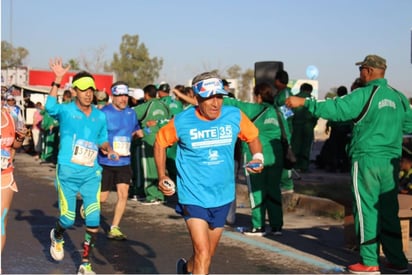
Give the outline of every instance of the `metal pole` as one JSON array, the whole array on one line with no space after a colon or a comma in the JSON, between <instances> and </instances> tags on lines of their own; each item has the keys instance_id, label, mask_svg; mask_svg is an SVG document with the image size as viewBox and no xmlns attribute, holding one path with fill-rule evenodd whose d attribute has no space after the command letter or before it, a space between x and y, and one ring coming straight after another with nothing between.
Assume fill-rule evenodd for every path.
<instances>
[{"instance_id":1,"label":"metal pole","mask_svg":"<svg viewBox=\"0 0 412 275\"><path fill-rule=\"evenodd\" d=\"M12 36L13 28L12 29L13 22L13 0L10 0L10 42L13 47L13 34Z\"/></svg>"}]
</instances>

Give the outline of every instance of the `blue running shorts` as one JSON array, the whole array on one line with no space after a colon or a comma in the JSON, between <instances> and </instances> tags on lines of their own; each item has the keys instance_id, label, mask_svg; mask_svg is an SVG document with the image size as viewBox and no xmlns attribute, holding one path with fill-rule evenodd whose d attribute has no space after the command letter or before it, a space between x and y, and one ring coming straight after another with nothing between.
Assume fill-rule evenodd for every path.
<instances>
[{"instance_id":1,"label":"blue running shorts","mask_svg":"<svg viewBox=\"0 0 412 275\"><path fill-rule=\"evenodd\" d=\"M199 206L193 205L185 205L178 203L176 206L176 213L180 214L186 220L193 218L198 218L206 221L212 229L213 228L224 227L231 203L226 204L222 206L210 208L204 208Z\"/></svg>"}]
</instances>

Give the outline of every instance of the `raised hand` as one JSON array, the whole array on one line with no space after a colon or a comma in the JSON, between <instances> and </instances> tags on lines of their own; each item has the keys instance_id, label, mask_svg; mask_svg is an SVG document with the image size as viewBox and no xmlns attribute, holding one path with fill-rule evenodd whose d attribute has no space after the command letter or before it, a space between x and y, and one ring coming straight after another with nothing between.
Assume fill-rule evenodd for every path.
<instances>
[{"instance_id":1,"label":"raised hand","mask_svg":"<svg viewBox=\"0 0 412 275\"><path fill-rule=\"evenodd\" d=\"M49 64L50 69L53 71L56 77L61 79L67 72L70 68L70 64L65 67L63 67L62 58L53 58L55 59L50 59Z\"/></svg>"}]
</instances>

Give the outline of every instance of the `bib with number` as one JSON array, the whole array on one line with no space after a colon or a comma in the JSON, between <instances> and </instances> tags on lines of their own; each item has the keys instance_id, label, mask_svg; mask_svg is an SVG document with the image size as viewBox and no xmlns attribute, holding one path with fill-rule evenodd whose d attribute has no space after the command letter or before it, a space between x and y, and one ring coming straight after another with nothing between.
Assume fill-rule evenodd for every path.
<instances>
[{"instance_id":1,"label":"bib with number","mask_svg":"<svg viewBox=\"0 0 412 275\"><path fill-rule=\"evenodd\" d=\"M76 141L73 152L71 160L74 163L81 165L88 166L92 167L93 166L98 153L98 149L97 145L92 142L91 142L84 140L80 139Z\"/></svg>"},{"instance_id":2,"label":"bib with number","mask_svg":"<svg viewBox=\"0 0 412 275\"><path fill-rule=\"evenodd\" d=\"M131 143L130 141L130 137L122 136L114 136L113 141L113 150L119 154L121 156L129 156L130 154L130 147Z\"/></svg>"}]
</instances>

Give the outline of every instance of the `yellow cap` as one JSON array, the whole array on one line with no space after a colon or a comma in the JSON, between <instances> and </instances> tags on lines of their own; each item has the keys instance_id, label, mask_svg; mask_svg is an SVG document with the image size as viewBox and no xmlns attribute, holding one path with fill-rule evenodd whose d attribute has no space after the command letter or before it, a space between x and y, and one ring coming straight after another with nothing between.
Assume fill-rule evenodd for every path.
<instances>
[{"instance_id":1,"label":"yellow cap","mask_svg":"<svg viewBox=\"0 0 412 275\"><path fill-rule=\"evenodd\" d=\"M90 88L94 90L96 90L95 82L94 82L93 78L89 77L81 77L72 83L72 87L74 88L78 88L80 90L84 91Z\"/></svg>"}]
</instances>

